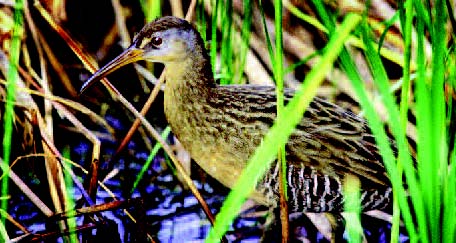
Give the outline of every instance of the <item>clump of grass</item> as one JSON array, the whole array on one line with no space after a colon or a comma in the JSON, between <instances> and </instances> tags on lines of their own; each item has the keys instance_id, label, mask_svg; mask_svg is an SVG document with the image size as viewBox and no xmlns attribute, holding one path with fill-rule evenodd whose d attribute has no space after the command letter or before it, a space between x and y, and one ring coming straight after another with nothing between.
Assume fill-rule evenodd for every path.
<instances>
[{"instance_id":1,"label":"clump of grass","mask_svg":"<svg viewBox=\"0 0 456 243\"><path fill-rule=\"evenodd\" d=\"M381 46L375 47L370 28L365 19L360 27L364 46L364 52L377 88L388 113L388 119L387 123L392 131L397 144L398 152L396 156L392 151L382 123L378 117L372 104L368 98L363 82L348 52L343 51L341 55L341 62L359 98L360 102L385 162L385 166L392 182L394 195L400 209L395 218L402 218L410 238L411 242L440 242L444 237L446 242L454 242L455 222L454 173L452 168L454 149L454 145L450 144L448 137L454 136L454 131L448 130L448 116L451 116L451 102L445 103L444 85L450 85L454 90L454 81L450 79L454 76L454 63L454 52L446 49L447 34L445 28L447 20L447 9L442 1L436 1L429 15L422 3L407 1L400 4L400 20L404 42L404 53L401 101L398 105L390 91L389 80L377 50L381 50ZM416 166L410 155L409 147L406 136L406 127L410 106L417 117L417 151ZM409 97L411 83L411 74L416 71L411 69L411 62L412 50L411 42L413 22L416 22L416 36L418 41L416 51L417 63L416 78L413 83L415 87L413 99ZM319 1L315 1L320 15L326 27L330 29L334 27L332 19ZM431 60L427 60L425 51L424 38L428 33L432 42ZM392 239L398 239L398 231L393 231ZM397 219L393 224L393 228L398 228L400 223ZM405 175L405 183L402 179L402 168ZM410 198L411 205L409 205L407 198Z\"/></svg>"},{"instance_id":2,"label":"clump of grass","mask_svg":"<svg viewBox=\"0 0 456 243\"><path fill-rule=\"evenodd\" d=\"M233 2L229 0L227 1L211 1L210 10L211 10L210 25L211 23L210 37L211 41L209 50L215 79L221 84L226 84L241 83L243 78L242 75L245 65L249 42L252 13L251 0L243 1L243 9L244 15L242 25L240 31L240 39L237 35L234 22L234 15ZM205 41L207 27L205 19L203 1L198 1L197 16L198 29ZM217 59L220 61L219 70L216 69L217 65Z\"/></svg>"}]
</instances>

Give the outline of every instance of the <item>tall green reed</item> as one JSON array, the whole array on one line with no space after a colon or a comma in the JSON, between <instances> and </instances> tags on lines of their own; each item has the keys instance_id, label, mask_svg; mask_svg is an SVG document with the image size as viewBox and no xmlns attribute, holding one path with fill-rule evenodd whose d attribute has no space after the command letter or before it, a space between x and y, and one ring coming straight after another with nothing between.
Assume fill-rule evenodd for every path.
<instances>
[{"instance_id":1,"label":"tall green reed","mask_svg":"<svg viewBox=\"0 0 456 243\"><path fill-rule=\"evenodd\" d=\"M161 16L161 10L162 6L161 1L147 0L140 0L140 4L145 17L146 22L150 22L157 18Z\"/></svg>"},{"instance_id":2,"label":"tall green reed","mask_svg":"<svg viewBox=\"0 0 456 243\"><path fill-rule=\"evenodd\" d=\"M19 0L15 2L14 21L14 25L12 29L12 36L10 50L9 63L7 77L7 83L6 88L7 90L5 106L5 111L3 119L3 127L4 131L3 140L3 162L1 168L3 172L1 187L1 194L3 198L7 198L8 194L9 180L8 175L11 152L11 143L13 128L14 114L14 110L16 91L15 87L18 76L18 68L23 28L23 2ZM7 213L8 205L8 200L1 200L1 210ZM4 225L5 221L5 216L2 214L0 223ZM3 240L7 239L6 235L0 235Z\"/></svg>"},{"instance_id":3,"label":"tall green reed","mask_svg":"<svg viewBox=\"0 0 456 243\"><path fill-rule=\"evenodd\" d=\"M74 211L72 210L67 212L69 215L67 222L68 224L69 237L67 238L69 243L75 243L79 242L79 240L76 232L77 228L77 225ZM71 209L75 208L75 198L74 193L72 190L68 190L70 191L67 191L68 195L66 198L65 196L67 208ZM72 176L68 173L64 173L65 186L70 189L74 188L74 185ZM69 147L65 147L62 153L63 157L69 160L70 158L70 149ZM70 163L68 167L71 171L71 164Z\"/></svg>"}]
</instances>

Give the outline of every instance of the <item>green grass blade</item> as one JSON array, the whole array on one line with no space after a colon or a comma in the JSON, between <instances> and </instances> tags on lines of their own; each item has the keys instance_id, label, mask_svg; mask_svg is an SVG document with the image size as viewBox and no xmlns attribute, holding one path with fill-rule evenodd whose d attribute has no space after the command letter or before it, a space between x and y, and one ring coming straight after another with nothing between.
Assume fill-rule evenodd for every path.
<instances>
[{"instance_id":1,"label":"green grass blade","mask_svg":"<svg viewBox=\"0 0 456 243\"><path fill-rule=\"evenodd\" d=\"M418 138L417 149L417 159L418 173L421 179L421 188L423 192L423 200L429 202L433 197L432 193L433 189L433 181L432 177L434 177L431 167L435 167L432 164L432 143L430 139L432 131L431 125L432 123L431 111L430 88L427 84L428 80L426 76L424 45L424 41L423 32L425 34L422 16L418 15L417 22L417 38L418 42L417 55L417 62L418 66L415 92L416 98L416 118L417 120L416 125ZM421 216L420 217L426 216L425 212L420 212Z\"/></svg>"},{"instance_id":2,"label":"green grass blade","mask_svg":"<svg viewBox=\"0 0 456 243\"><path fill-rule=\"evenodd\" d=\"M388 33L389 33L388 30L392 27L397 20L399 16L399 12L398 11L395 15L385 22L384 21L385 26L385 30L384 31L381 35L379 39L378 52L380 53L381 48L383 45L384 40Z\"/></svg>"},{"instance_id":3,"label":"green grass blade","mask_svg":"<svg viewBox=\"0 0 456 243\"><path fill-rule=\"evenodd\" d=\"M455 202L456 194L456 171L454 167L456 164L456 143L453 139L451 148L452 147L448 172L443 189L444 201L443 203L442 242L456 242L456 206ZM447 83L449 90L456 90L456 56L455 47L454 43L451 48L451 52L449 58L447 71L448 69L449 77ZM454 109L454 99L447 99L447 124L454 124L454 116L456 112ZM447 127L447 133L449 138L456 136L456 132L451 125Z\"/></svg>"},{"instance_id":4,"label":"green grass blade","mask_svg":"<svg viewBox=\"0 0 456 243\"><path fill-rule=\"evenodd\" d=\"M130 189L130 194L132 194L137 187L144 174L150 167L150 165L158 152L162 147L160 143L156 143L149 155L146 161L140 171L133 185L131 191ZM164 140L169 134L171 130L169 126L167 126L161 135Z\"/></svg>"},{"instance_id":5,"label":"green grass blade","mask_svg":"<svg viewBox=\"0 0 456 243\"><path fill-rule=\"evenodd\" d=\"M276 36L275 41L274 71L274 77L276 84L277 110L277 119L283 119L284 107L284 88L283 51L283 38L282 23L283 19L282 12L283 7L282 4L282 0L275 0L274 4L275 8L275 32ZM278 155L278 160L280 164L281 170L279 176L280 183L281 183L279 187L281 196L280 200L288 201L287 191L288 186L286 174L287 168L285 145L285 144L281 144L277 147ZM289 231L288 214L288 208L286 203L280 203L281 207L280 212L282 224L282 238L288 240L289 236L288 231Z\"/></svg>"},{"instance_id":6,"label":"green grass blade","mask_svg":"<svg viewBox=\"0 0 456 243\"><path fill-rule=\"evenodd\" d=\"M356 27L360 20L360 16L355 14L349 14L342 23L339 28L334 34L327 45L326 51L320 61L308 74L300 89L298 89L294 97L287 105L284 109L283 115L283 119L277 119L275 123L265 137L263 141L254 153L249 161L247 166L240 176L236 184L228 196L219 214L217 215L215 225L210 231L206 242L218 242L222 235L223 236L238 213L244 201L252 191L257 183L269 167L271 162L277 154L275 149L281 144L285 144L297 124L301 121L303 113L315 95L317 89L323 80L327 72L331 70L332 66L351 31Z\"/></svg>"},{"instance_id":7,"label":"green grass blade","mask_svg":"<svg viewBox=\"0 0 456 243\"><path fill-rule=\"evenodd\" d=\"M206 34L207 26L207 22L205 14L204 4L204 0L199 0L197 1L196 10L196 24L198 32L200 33L202 38L205 42L206 47L207 45L207 32Z\"/></svg>"},{"instance_id":8,"label":"green grass blade","mask_svg":"<svg viewBox=\"0 0 456 243\"><path fill-rule=\"evenodd\" d=\"M67 200L66 204L68 205L67 210L73 214L74 215L69 215L67 222L68 222L69 238L69 242L71 243L75 243L79 242L76 231L77 229L77 225L74 210L71 209L75 208L75 197L72 188L74 188L73 178L68 173L64 173L65 187L71 189L66 192L68 195L64 198ZM62 156L67 159L69 160L70 156L70 148L66 146L62 152ZM69 169L71 170L71 164L68 165Z\"/></svg>"},{"instance_id":9,"label":"green grass blade","mask_svg":"<svg viewBox=\"0 0 456 243\"><path fill-rule=\"evenodd\" d=\"M275 0L275 35L275 40L274 67L274 77L276 84L277 106L277 117L280 117L284 106L284 97L283 93L284 89L283 80L283 43L282 20L282 0Z\"/></svg>"},{"instance_id":10,"label":"green grass blade","mask_svg":"<svg viewBox=\"0 0 456 243\"><path fill-rule=\"evenodd\" d=\"M327 11L325 6L321 0L314 0L312 1L316 8L318 13L318 15L321 19L323 23L323 24L328 31L329 35L334 31L335 27L335 23L333 19L331 18L330 17Z\"/></svg>"},{"instance_id":11,"label":"green grass blade","mask_svg":"<svg viewBox=\"0 0 456 243\"><path fill-rule=\"evenodd\" d=\"M239 66L238 70L243 70L241 71L237 71L233 73L234 77L233 79L233 83L239 84L240 83L243 76L243 72L245 68L247 54L249 49L250 36L250 32L252 20L252 4L251 0L246 0L244 1L243 2L243 8L244 16L242 25L241 30L241 41L239 62Z\"/></svg>"},{"instance_id":12,"label":"green grass blade","mask_svg":"<svg viewBox=\"0 0 456 243\"><path fill-rule=\"evenodd\" d=\"M359 178L355 176L348 174L344 179L344 184L343 182L344 190L344 198L345 196L344 208L346 223L346 229L348 233L348 242L353 243L361 243L363 232L363 228L361 224L361 204L360 183Z\"/></svg>"},{"instance_id":13,"label":"green grass blade","mask_svg":"<svg viewBox=\"0 0 456 243\"><path fill-rule=\"evenodd\" d=\"M233 36L233 8L231 0L227 0L223 1L220 1L221 7L220 5L221 12L220 10L221 24L221 42L219 43L220 47L221 70L220 75L221 75L220 84L228 84L232 83L233 79L233 70L235 70L235 63L233 59L233 42L232 44Z\"/></svg>"},{"instance_id":14,"label":"green grass blade","mask_svg":"<svg viewBox=\"0 0 456 243\"><path fill-rule=\"evenodd\" d=\"M450 168L444 189L444 198L443 217L442 238L442 242L456 242L456 207L455 203L456 193L456 170L454 167L456 164L456 146L454 146L451 158Z\"/></svg>"},{"instance_id":15,"label":"green grass blade","mask_svg":"<svg viewBox=\"0 0 456 243\"><path fill-rule=\"evenodd\" d=\"M327 33L328 31L325 26L320 23L315 17L307 15L308 14L303 13L300 9L296 7L288 1L285 1L284 3L287 9L288 10L294 15L304 21L315 27L323 32Z\"/></svg>"},{"instance_id":16,"label":"green grass blade","mask_svg":"<svg viewBox=\"0 0 456 243\"><path fill-rule=\"evenodd\" d=\"M274 52L272 47L272 43L270 38L269 33L266 22L265 13L262 4L262 0L260 0L259 3L259 8L261 13L262 19L263 30L266 38L266 43L268 50L269 55L272 62L272 65L275 66L275 57Z\"/></svg>"},{"instance_id":17,"label":"green grass blade","mask_svg":"<svg viewBox=\"0 0 456 243\"><path fill-rule=\"evenodd\" d=\"M1 238L0 239L1 239L5 242L10 242L10 237L9 239L8 232L6 230L4 223L0 221L0 234ZM0 210L2 217L6 217L7 216L5 212L4 214L4 211L0 209Z\"/></svg>"},{"instance_id":18,"label":"green grass blade","mask_svg":"<svg viewBox=\"0 0 456 243\"><path fill-rule=\"evenodd\" d=\"M14 109L16 92L15 88L18 77L18 65L19 61L21 40L23 31L23 2L19 0L15 2L14 23L12 34L8 71L6 88L7 90L5 106L5 111L3 119L4 124L3 147L3 164L2 169L4 174L2 176L3 178L1 188L1 197L7 198L8 194L9 180L8 176L5 176L9 171L4 169L9 167L11 152L11 142L13 129L14 113ZM1 210L7 212L8 204L8 200L1 200ZM4 214L1 217L1 222L4 226L5 220ZM2 234L2 238L0 241L7 239Z\"/></svg>"},{"instance_id":19,"label":"green grass blade","mask_svg":"<svg viewBox=\"0 0 456 243\"><path fill-rule=\"evenodd\" d=\"M297 62L294 63L290 65L286 68L284 72L287 74L288 73L292 72L298 67L305 64L310 60L319 55L321 55L321 52L318 50L310 54Z\"/></svg>"},{"instance_id":20,"label":"green grass blade","mask_svg":"<svg viewBox=\"0 0 456 243\"><path fill-rule=\"evenodd\" d=\"M403 26L404 46L404 63L402 81L401 97L400 108L400 118L402 127L405 131L408 120L407 114L408 110L409 97L410 85L410 71L411 49L412 24L413 16L413 12L412 14L413 9L412 0L407 0L405 6L405 23L401 26Z\"/></svg>"},{"instance_id":21,"label":"green grass blade","mask_svg":"<svg viewBox=\"0 0 456 243\"><path fill-rule=\"evenodd\" d=\"M159 17L162 15L161 11L162 7L161 5L161 1L147 0L140 0L140 4L144 14L146 22L150 22Z\"/></svg>"},{"instance_id":22,"label":"green grass blade","mask_svg":"<svg viewBox=\"0 0 456 243\"><path fill-rule=\"evenodd\" d=\"M432 102L431 116L432 122L430 138L432 143L432 160L427 162L429 170L432 175L430 175L432 188L432 198L429 198L427 205L429 205L428 214L431 227L431 240L434 242L441 242L440 228L441 220L440 214L441 210L441 195L442 183L441 179L442 172L446 171L448 164L447 160L448 156L448 148L446 134L446 126L445 122L446 112L445 106L444 83L446 70L445 59L447 33L445 27L447 19L447 13L444 0L435 1L433 10L432 8L434 18L433 31L431 36L432 44L432 77L431 90L430 94Z\"/></svg>"},{"instance_id":23,"label":"green grass blade","mask_svg":"<svg viewBox=\"0 0 456 243\"><path fill-rule=\"evenodd\" d=\"M413 9L413 4L412 0L407 0L400 12L401 24L404 42L404 61L401 92L400 111L400 120L403 132L406 131L408 119L408 110L410 87L410 73L411 51L412 21L414 16ZM421 227L426 224L425 209L423 206L423 197L427 197L426 196L426 192L432 192L432 190L422 190L422 185L417 184L411 187L412 197L412 202L416 209L415 214L418 220L418 226ZM420 230L418 233L423 237L427 239L427 230ZM401 171L402 161L399 159L398 166ZM399 149L399 153L406 153L409 152ZM411 167L415 167L412 163L407 165ZM423 193L421 194L416 194L416 190ZM427 193L429 196L433 196L432 193ZM411 176L406 176L408 180ZM398 157L402 158L401 154ZM431 176L426 178L432 178ZM428 185L433 185L429 183Z\"/></svg>"},{"instance_id":24,"label":"green grass blade","mask_svg":"<svg viewBox=\"0 0 456 243\"><path fill-rule=\"evenodd\" d=\"M217 31L219 2L221 1L214 0L212 1L211 2L212 9L211 18L211 37L210 52L211 64L213 68L213 74L215 78L216 76L216 70L217 50Z\"/></svg>"},{"instance_id":25,"label":"green grass blade","mask_svg":"<svg viewBox=\"0 0 456 243\"><path fill-rule=\"evenodd\" d=\"M424 22L425 28L431 31L432 31L430 17L428 13L429 8L430 10L429 6L424 6L422 1L418 0L414 0L413 2L414 4L414 8L416 12L417 16L419 16Z\"/></svg>"}]
</instances>

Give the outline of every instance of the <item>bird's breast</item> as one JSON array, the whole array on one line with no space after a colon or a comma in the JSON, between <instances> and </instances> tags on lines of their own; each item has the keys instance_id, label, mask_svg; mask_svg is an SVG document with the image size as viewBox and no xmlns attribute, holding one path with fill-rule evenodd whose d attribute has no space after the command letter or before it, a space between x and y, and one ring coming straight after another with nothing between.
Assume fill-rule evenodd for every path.
<instances>
[{"instance_id":1,"label":"bird's breast","mask_svg":"<svg viewBox=\"0 0 456 243\"><path fill-rule=\"evenodd\" d=\"M263 129L254 124L244 124L227 113L223 107L216 107L208 101L204 95L198 95L194 92L188 93L176 92L176 90L165 90L164 101L165 114L172 131L192 157L206 172L226 186L230 188L233 186L251 154L260 142L263 134Z\"/></svg>"}]
</instances>

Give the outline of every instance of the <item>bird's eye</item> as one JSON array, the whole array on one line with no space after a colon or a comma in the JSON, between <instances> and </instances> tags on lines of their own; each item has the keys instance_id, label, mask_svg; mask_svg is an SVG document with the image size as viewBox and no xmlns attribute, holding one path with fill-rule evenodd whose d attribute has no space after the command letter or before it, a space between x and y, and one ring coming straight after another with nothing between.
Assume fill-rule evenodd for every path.
<instances>
[{"instance_id":1,"label":"bird's eye","mask_svg":"<svg viewBox=\"0 0 456 243\"><path fill-rule=\"evenodd\" d=\"M158 37L152 37L151 42L152 45L157 46L161 45L162 43L162 38Z\"/></svg>"}]
</instances>

